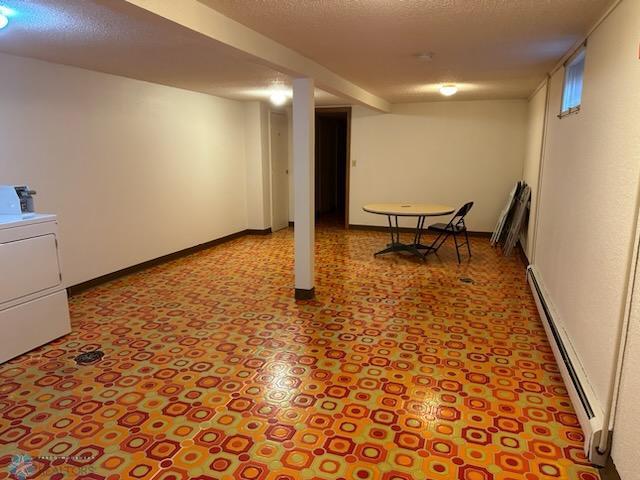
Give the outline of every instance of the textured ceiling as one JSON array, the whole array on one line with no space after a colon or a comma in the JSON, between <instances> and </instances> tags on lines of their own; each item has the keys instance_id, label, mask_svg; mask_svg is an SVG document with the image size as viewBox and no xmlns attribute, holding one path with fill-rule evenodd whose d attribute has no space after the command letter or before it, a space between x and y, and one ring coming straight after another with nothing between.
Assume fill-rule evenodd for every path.
<instances>
[{"instance_id":1,"label":"textured ceiling","mask_svg":"<svg viewBox=\"0 0 640 480\"><path fill-rule=\"evenodd\" d=\"M287 76L254 62L242 54L209 38L120 0L5 0L3 4L11 7L15 12L8 27L0 31L0 51L88 69L240 100L268 98L273 83L288 85L290 80ZM344 101L318 89L316 93L318 105L340 104Z\"/></svg>"},{"instance_id":2,"label":"textured ceiling","mask_svg":"<svg viewBox=\"0 0 640 480\"><path fill-rule=\"evenodd\" d=\"M456 99L501 98L523 98L529 95L550 68L578 40L606 9L610 0L200 0L204 4L297 51L366 89L392 102L441 100L436 88L442 83L455 82L461 87ZM274 82L289 83L288 77L223 44L121 0L7 0L2 2L17 11L8 27L0 31L0 51L237 99L266 98ZM345 100L317 90L318 104L342 104ZM421 61L414 56L420 52L433 52L432 61Z\"/></svg>"},{"instance_id":3,"label":"textured ceiling","mask_svg":"<svg viewBox=\"0 0 640 480\"><path fill-rule=\"evenodd\" d=\"M610 0L305 0L199 0L205 4L251 28L303 54L373 93L393 102L402 102L441 99L436 90L440 83L457 82L461 87L456 99L494 98L523 98L528 96L566 51L583 36L610 4ZM420 61L414 55L421 52L434 52L432 61Z\"/></svg>"}]
</instances>

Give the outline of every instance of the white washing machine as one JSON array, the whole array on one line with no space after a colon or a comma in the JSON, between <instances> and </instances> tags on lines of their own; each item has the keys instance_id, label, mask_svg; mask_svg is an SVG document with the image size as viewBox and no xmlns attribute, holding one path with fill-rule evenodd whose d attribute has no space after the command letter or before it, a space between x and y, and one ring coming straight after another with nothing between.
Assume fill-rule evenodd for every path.
<instances>
[{"instance_id":1,"label":"white washing machine","mask_svg":"<svg viewBox=\"0 0 640 480\"><path fill-rule=\"evenodd\" d=\"M0 215L0 364L8 360L71 332L67 294L64 286L58 244L57 220L55 215L33 214L24 219L22 215Z\"/></svg>"}]
</instances>

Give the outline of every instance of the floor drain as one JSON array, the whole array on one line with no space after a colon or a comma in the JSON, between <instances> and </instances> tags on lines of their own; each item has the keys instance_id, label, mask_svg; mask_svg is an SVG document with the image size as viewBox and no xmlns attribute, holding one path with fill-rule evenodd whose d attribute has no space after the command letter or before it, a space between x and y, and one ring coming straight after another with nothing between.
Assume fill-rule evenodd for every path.
<instances>
[{"instance_id":1,"label":"floor drain","mask_svg":"<svg viewBox=\"0 0 640 480\"><path fill-rule=\"evenodd\" d=\"M80 365L86 365L94 363L102 359L105 353L99 350L93 350L95 351L86 352L79 355L75 357L76 363Z\"/></svg>"},{"instance_id":2,"label":"floor drain","mask_svg":"<svg viewBox=\"0 0 640 480\"><path fill-rule=\"evenodd\" d=\"M470 283L468 284L474 283L473 279L466 277L461 277L459 280L464 283Z\"/></svg>"}]
</instances>

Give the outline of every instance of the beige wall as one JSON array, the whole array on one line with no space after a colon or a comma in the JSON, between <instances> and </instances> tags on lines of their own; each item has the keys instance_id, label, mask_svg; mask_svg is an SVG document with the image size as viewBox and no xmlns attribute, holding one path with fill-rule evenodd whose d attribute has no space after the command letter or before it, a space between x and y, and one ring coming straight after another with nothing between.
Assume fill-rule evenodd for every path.
<instances>
[{"instance_id":1,"label":"beige wall","mask_svg":"<svg viewBox=\"0 0 640 480\"><path fill-rule=\"evenodd\" d=\"M521 241L526 255L531 263L533 260L533 240L535 228L537 205L537 194L542 145L547 88L546 83L528 100L528 113L526 143L526 150L523 169L523 179L531 188L531 197L529 217L527 226L521 237Z\"/></svg>"},{"instance_id":2,"label":"beige wall","mask_svg":"<svg viewBox=\"0 0 640 480\"><path fill-rule=\"evenodd\" d=\"M245 102L245 130L247 198L247 208L248 228L262 230L271 226L270 194L269 113L268 106L261 101Z\"/></svg>"},{"instance_id":3,"label":"beige wall","mask_svg":"<svg viewBox=\"0 0 640 480\"><path fill-rule=\"evenodd\" d=\"M514 183L521 179L525 149L527 105L525 100L504 101L438 102L394 105L392 114L376 113L361 107L354 107L352 118L351 159L357 163L350 170L350 224L385 225L386 218L362 212L362 205L374 202L430 202L448 204L458 207L468 201L474 201L475 205L467 220L471 230L488 232L493 230L500 211Z\"/></svg>"},{"instance_id":4,"label":"beige wall","mask_svg":"<svg viewBox=\"0 0 640 480\"><path fill-rule=\"evenodd\" d=\"M614 88L629 88L624 99L617 100L618 108L623 108L622 116L613 127L622 129L623 143L612 148L613 157L628 156L634 168L628 170L629 181L633 180L634 169L638 169L640 162L640 95L637 88L640 83L640 62L637 57L637 34L640 30L640 2L625 0L615 13L606 32L607 47L621 52L614 59L624 64L624 68L615 70L622 75L628 75L629 78L615 80ZM638 477L640 470L640 458L638 454L640 441L640 277L636 277L633 292L626 348L614 427L612 458L623 480L631 480ZM620 198L626 206L631 200L631 194ZM640 264L635 269L637 275L640 270ZM620 92L616 97L624 95Z\"/></svg>"},{"instance_id":5,"label":"beige wall","mask_svg":"<svg viewBox=\"0 0 640 480\"><path fill-rule=\"evenodd\" d=\"M544 162L536 253L536 264L564 325L604 406L613 365L614 334L620 318L624 297L624 284L633 234L632 228L640 167L640 90L640 63L637 57L637 37L640 2L624 1L594 33L588 42L581 112L558 120L562 92L563 70L558 71L551 79L547 145Z\"/></svg>"},{"instance_id":6,"label":"beige wall","mask_svg":"<svg viewBox=\"0 0 640 480\"><path fill-rule=\"evenodd\" d=\"M633 290L633 300L629 325L626 352L624 359L620 389L614 429L612 458L623 480L634 480L640 471L640 456L638 450L640 443L640 370L640 312L640 277L637 276ZM636 268L636 272L640 272L640 263Z\"/></svg>"},{"instance_id":7,"label":"beige wall","mask_svg":"<svg viewBox=\"0 0 640 480\"><path fill-rule=\"evenodd\" d=\"M243 104L206 95L39 61L0 54L0 130L2 134L2 154L0 158L0 184L26 183L37 190L37 210L59 214L62 250L67 284L72 285L134 264L236 232L247 228L247 210L244 125L245 113Z\"/></svg>"},{"instance_id":8,"label":"beige wall","mask_svg":"<svg viewBox=\"0 0 640 480\"><path fill-rule=\"evenodd\" d=\"M624 0L588 39L582 106L578 114L558 119L564 71L554 73L550 83L547 139L543 164L535 256L535 263L559 316L558 320L567 332L599 399L601 408L605 407L616 360L613 354L625 300L625 283L634 236L633 228L640 170L640 64L638 58L638 32L640 28L640 1ZM631 364L638 356L637 319L632 331L625 383L620 401L621 412L616 423L613 457L624 479L638 478L637 447L640 443L640 416L637 403L640 392L637 367Z\"/></svg>"}]
</instances>

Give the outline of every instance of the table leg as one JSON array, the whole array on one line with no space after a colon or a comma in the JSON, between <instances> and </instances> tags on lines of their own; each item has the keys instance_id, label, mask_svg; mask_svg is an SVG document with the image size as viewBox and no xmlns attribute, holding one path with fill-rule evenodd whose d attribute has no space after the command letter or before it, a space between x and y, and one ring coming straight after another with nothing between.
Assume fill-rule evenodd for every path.
<instances>
[{"instance_id":1,"label":"table leg","mask_svg":"<svg viewBox=\"0 0 640 480\"><path fill-rule=\"evenodd\" d=\"M433 247L421 244L421 241L424 228L424 224L427 217L419 217L416 233L416 237L413 245L416 249L421 250L425 250L427 251L423 254L425 258L432 250L436 250Z\"/></svg>"},{"instance_id":2,"label":"table leg","mask_svg":"<svg viewBox=\"0 0 640 480\"><path fill-rule=\"evenodd\" d=\"M396 218L396 226L395 230L392 220L391 215L387 215L390 235L391 239L391 242L387 244L387 248L375 253L374 256L387 253L394 251L397 251L396 247L399 243L399 231L397 231L397 215Z\"/></svg>"},{"instance_id":3,"label":"table leg","mask_svg":"<svg viewBox=\"0 0 640 480\"><path fill-rule=\"evenodd\" d=\"M391 245L393 245L397 243L399 243L399 232L397 232L397 215L396 218L396 226L395 235L394 232L394 228L392 222L391 216L388 216L388 221L390 229L391 237Z\"/></svg>"},{"instance_id":4,"label":"table leg","mask_svg":"<svg viewBox=\"0 0 640 480\"><path fill-rule=\"evenodd\" d=\"M426 217L424 216L419 216L417 222L416 231L414 236L414 240L413 244L415 245L419 245L420 243L421 238L422 234L422 231Z\"/></svg>"},{"instance_id":5,"label":"table leg","mask_svg":"<svg viewBox=\"0 0 640 480\"><path fill-rule=\"evenodd\" d=\"M392 222L392 215L388 215L388 221L391 239L391 243L387 245L387 248L375 253L374 256L394 252L405 251L419 257L420 258L425 259L425 255L419 251L416 245L420 233L421 227L424 223L424 217L419 217L418 222L418 226L414 235L414 244L404 244L400 242L400 229L397 214L395 217L395 222Z\"/></svg>"}]
</instances>

